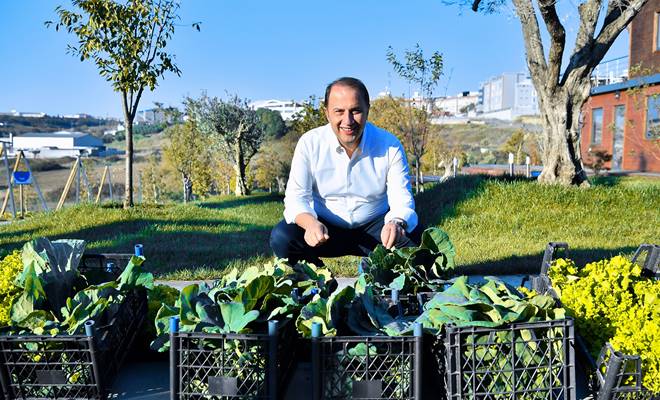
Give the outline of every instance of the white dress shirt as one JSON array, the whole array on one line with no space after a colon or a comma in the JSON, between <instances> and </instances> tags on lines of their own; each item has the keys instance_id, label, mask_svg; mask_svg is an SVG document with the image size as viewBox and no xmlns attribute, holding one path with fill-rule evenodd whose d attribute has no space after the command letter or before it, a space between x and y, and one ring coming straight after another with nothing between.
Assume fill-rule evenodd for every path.
<instances>
[{"instance_id":1,"label":"white dress shirt","mask_svg":"<svg viewBox=\"0 0 660 400\"><path fill-rule=\"evenodd\" d=\"M417 226L418 218L414 208L414 201L411 190L408 165L403 147L394 135L367 122L359 146L350 158L342 147L329 124L307 132L298 141L292 161L290 175L286 189L284 202L285 206L284 217L287 223L294 223L296 216L302 213L308 213L317 218L322 218L334 225L345 228L353 228L364 224L377 216L387 212L384 218L385 224L396 217L407 222L406 230L410 232Z\"/></svg>"}]
</instances>

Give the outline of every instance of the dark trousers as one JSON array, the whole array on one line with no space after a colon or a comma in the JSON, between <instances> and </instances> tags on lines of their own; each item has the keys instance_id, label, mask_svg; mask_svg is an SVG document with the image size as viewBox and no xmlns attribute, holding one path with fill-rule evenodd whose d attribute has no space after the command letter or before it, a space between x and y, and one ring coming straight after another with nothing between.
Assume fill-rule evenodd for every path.
<instances>
[{"instance_id":1,"label":"dark trousers","mask_svg":"<svg viewBox=\"0 0 660 400\"><path fill-rule=\"evenodd\" d=\"M270 241L271 248L278 258L287 258L291 265L303 260L319 265L323 265L320 257L339 257L349 255L366 256L381 242L380 235L384 225L384 214L361 226L351 229L347 229L335 226L322 219L318 219L327 227L330 239L317 247L311 247L304 240L304 229L295 224L288 224L283 220L276 225L271 232ZM422 228L419 224L413 231L398 239L394 246L398 248L405 247L418 246L421 241Z\"/></svg>"}]
</instances>

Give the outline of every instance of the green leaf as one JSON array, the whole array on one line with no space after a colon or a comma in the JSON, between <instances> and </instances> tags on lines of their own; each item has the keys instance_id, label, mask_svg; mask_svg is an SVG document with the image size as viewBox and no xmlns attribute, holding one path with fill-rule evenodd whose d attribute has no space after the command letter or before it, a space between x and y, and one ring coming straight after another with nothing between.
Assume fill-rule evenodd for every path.
<instances>
[{"instance_id":1,"label":"green leaf","mask_svg":"<svg viewBox=\"0 0 660 400\"><path fill-rule=\"evenodd\" d=\"M27 298L31 300L35 304L39 304L46 300L46 296L41 280L37 274L36 275L35 269L33 264L29 264L28 266L24 268L21 279L23 280L24 292Z\"/></svg>"},{"instance_id":2,"label":"green leaf","mask_svg":"<svg viewBox=\"0 0 660 400\"><path fill-rule=\"evenodd\" d=\"M392 281L389 286L391 289L401 291L404 289L406 282L406 275L401 273L398 277L393 280Z\"/></svg>"},{"instance_id":3,"label":"green leaf","mask_svg":"<svg viewBox=\"0 0 660 400\"><path fill-rule=\"evenodd\" d=\"M379 355L377 349L374 345L369 345L363 342L361 342L348 349L348 355L355 357L364 357L368 355L373 356Z\"/></svg>"},{"instance_id":4,"label":"green leaf","mask_svg":"<svg viewBox=\"0 0 660 400\"><path fill-rule=\"evenodd\" d=\"M358 295L370 319L375 327L378 328L384 327L394 321L393 317L388 314L388 305L384 300L379 297L374 295L373 287L367 287L364 294Z\"/></svg>"},{"instance_id":5,"label":"green leaf","mask_svg":"<svg viewBox=\"0 0 660 400\"><path fill-rule=\"evenodd\" d=\"M442 253L447 257L446 269L454 269L455 267L454 259L456 254L455 249L446 232L441 229L436 227L432 227L427 229L423 232L420 247L428 249L435 253Z\"/></svg>"},{"instance_id":6,"label":"green leaf","mask_svg":"<svg viewBox=\"0 0 660 400\"><path fill-rule=\"evenodd\" d=\"M335 331L331 325L328 314L328 300L317 295L313 299L302 308L296 322L296 327L303 337L311 337L312 331L312 324L316 322L320 323L322 327L322 335L333 335Z\"/></svg>"},{"instance_id":7,"label":"green leaf","mask_svg":"<svg viewBox=\"0 0 660 400\"><path fill-rule=\"evenodd\" d=\"M181 290L178 304L180 308L180 323L186 325L195 325L200 322L200 321L195 308L195 301L199 292L199 288L198 284L193 284L185 287Z\"/></svg>"},{"instance_id":8,"label":"green leaf","mask_svg":"<svg viewBox=\"0 0 660 400\"><path fill-rule=\"evenodd\" d=\"M67 297L71 297L79 286L87 286L77 269L84 250L85 242L81 240L65 239L52 242L45 238L38 238L26 243L21 252L24 268L23 272L17 277L15 284L30 293L31 298L38 302L34 305L40 308L46 307L44 299L46 300L52 311L56 313L64 306Z\"/></svg>"},{"instance_id":9,"label":"green leaf","mask_svg":"<svg viewBox=\"0 0 660 400\"><path fill-rule=\"evenodd\" d=\"M228 303L219 304L220 310L224 324L224 330L228 332L237 333L243 333L249 323L258 318L260 312L253 310L246 312L243 303L232 302Z\"/></svg>"},{"instance_id":10,"label":"green leaf","mask_svg":"<svg viewBox=\"0 0 660 400\"><path fill-rule=\"evenodd\" d=\"M153 274L144 272L142 268L145 259L144 257L132 256L123 272L118 279L120 291L126 291L137 288L153 289L154 285L153 280Z\"/></svg>"},{"instance_id":11,"label":"green leaf","mask_svg":"<svg viewBox=\"0 0 660 400\"><path fill-rule=\"evenodd\" d=\"M330 326L337 328L345 324L351 303L355 297L355 288L348 286L339 291L335 291L329 298L326 307L326 316L329 316L330 322Z\"/></svg>"},{"instance_id":12,"label":"green leaf","mask_svg":"<svg viewBox=\"0 0 660 400\"><path fill-rule=\"evenodd\" d=\"M275 287L275 282L273 276L260 276L253 279L241 290L239 294L234 300L243 304L246 310L251 310L255 308L258 302L259 302L268 294L272 292Z\"/></svg>"}]
</instances>

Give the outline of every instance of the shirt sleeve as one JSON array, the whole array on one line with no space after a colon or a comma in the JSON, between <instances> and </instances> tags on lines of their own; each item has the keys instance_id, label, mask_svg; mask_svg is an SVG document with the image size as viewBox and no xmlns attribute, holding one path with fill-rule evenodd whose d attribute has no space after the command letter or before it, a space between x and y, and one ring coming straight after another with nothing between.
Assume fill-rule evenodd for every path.
<instances>
[{"instance_id":1,"label":"shirt sleeve","mask_svg":"<svg viewBox=\"0 0 660 400\"><path fill-rule=\"evenodd\" d=\"M392 153L390 163L387 175L387 197L390 210L385 216L384 221L386 223L395 218L403 219L407 224L406 231L410 232L415 229L418 223L418 217L415 211L415 205L411 187L408 164L403 147L399 142L397 146L391 149Z\"/></svg>"},{"instance_id":2,"label":"shirt sleeve","mask_svg":"<svg viewBox=\"0 0 660 400\"><path fill-rule=\"evenodd\" d=\"M290 224L295 222L295 217L302 213L309 213L317 219L317 215L313 208L312 183L312 178L309 151L302 137L296 146L292 160L289 178L285 192L285 197L284 202L285 208L283 213L285 221Z\"/></svg>"}]
</instances>

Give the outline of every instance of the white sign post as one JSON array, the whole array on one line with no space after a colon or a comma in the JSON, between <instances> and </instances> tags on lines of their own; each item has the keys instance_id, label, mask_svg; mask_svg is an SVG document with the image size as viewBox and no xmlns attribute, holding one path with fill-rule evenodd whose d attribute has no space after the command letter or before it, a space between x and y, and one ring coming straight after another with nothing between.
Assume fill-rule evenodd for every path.
<instances>
[{"instance_id":1,"label":"white sign post","mask_svg":"<svg viewBox=\"0 0 660 400\"><path fill-rule=\"evenodd\" d=\"M529 156L526 156L526 161L525 159L526 167L526 177L529 178L531 177L531 172L530 168L531 160Z\"/></svg>"},{"instance_id":2,"label":"white sign post","mask_svg":"<svg viewBox=\"0 0 660 400\"><path fill-rule=\"evenodd\" d=\"M452 161L453 175L453 176L455 179L457 175L458 161L458 160L455 156Z\"/></svg>"},{"instance_id":3,"label":"white sign post","mask_svg":"<svg viewBox=\"0 0 660 400\"><path fill-rule=\"evenodd\" d=\"M509 175L512 176L514 175L514 157L513 153L509 153L508 155L509 171Z\"/></svg>"}]
</instances>

